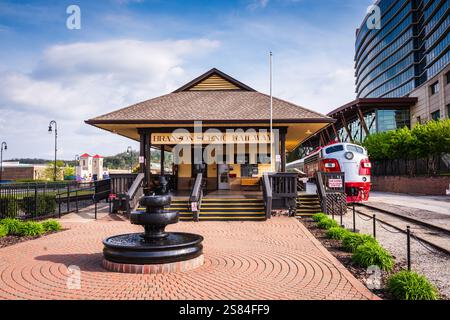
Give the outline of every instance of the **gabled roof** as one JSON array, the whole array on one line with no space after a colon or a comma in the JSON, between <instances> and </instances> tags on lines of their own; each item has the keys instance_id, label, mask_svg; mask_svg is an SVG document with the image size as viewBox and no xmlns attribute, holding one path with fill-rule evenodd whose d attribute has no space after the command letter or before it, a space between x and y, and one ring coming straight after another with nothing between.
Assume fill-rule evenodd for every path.
<instances>
[{"instance_id":1,"label":"gabled roof","mask_svg":"<svg viewBox=\"0 0 450 320\"><path fill-rule=\"evenodd\" d=\"M81 155L80 158L92 157L87 153L85 153Z\"/></svg>"},{"instance_id":2,"label":"gabled roof","mask_svg":"<svg viewBox=\"0 0 450 320\"><path fill-rule=\"evenodd\" d=\"M253 89L233 78L216 69L212 69L204 74L178 89L172 93L138 103L133 105L86 121L86 123L94 125L99 124L125 124L138 123L142 124L163 123L176 123L191 122L200 120L208 122L227 122L232 121L241 122L246 121L250 122L269 121L270 117L270 97ZM280 99L273 98L273 120L281 122L306 122L329 123L335 120L322 114ZM214 81L198 90L198 86L213 76L219 77L238 89L224 89L224 84L219 85L220 89L213 89L218 83Z\"/></svg>"},{"instance_id":3,"label":"gabled roof","mask_svg":"<svg viewBox=\"0 0 450 320\"><path fill-rule=\"evenodd\" d=\"M215 68L212 69L203 74L184 85L178 89L173 92L175 93L184 91L195 90L234 90L255 91L255 90L230 76ZM207 85L201 88L202 83L204 83L208 81Z\"/></svg>"},{"instance_id":4,"label":"gabled roof","mask_svg":"<svg viewBox=\"0 0 450 320\"><path fill-rule=\"evenodd\" d=\"M103 157L97 154L96 155L92 157L95 159L103 158Z\"/></svg>"}]
</instances>

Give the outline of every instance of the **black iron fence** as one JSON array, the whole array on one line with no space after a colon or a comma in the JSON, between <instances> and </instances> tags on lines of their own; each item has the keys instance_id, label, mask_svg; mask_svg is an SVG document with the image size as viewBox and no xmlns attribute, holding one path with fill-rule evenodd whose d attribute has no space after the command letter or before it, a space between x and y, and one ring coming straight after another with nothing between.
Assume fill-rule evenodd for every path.
<instances>
[{"instance_id":1,"label":"black iron fence","mask_svg":"<svg viewBox=\"0 0 450 320\"><path fill-rule=\"evenodd\" d=\"M345 176L344 172L316 172L315 178L317 187L318 194L321 204L322 209L324 213L332 215L334 219L334 215L340 215L342 220L342 215L346 212L347 208L345 189Z\"/></svg>"},{"instance_id":2,"label":"black iron fence","mask_svg":"<svg viewBox=\"0 0 450 320\"><path fill-rule=\"evenodd\" d=\"M405 176L428 175L441 175L450 174L450 154L442 154L440 155L433 155L426 158L406 159L396 159L374 160L372 162L372 168L371 172L373 176Z\"/></svg>"},{"instance_id":3,"label":"black iron fence","mask_svg":"<svg viewBox=\"0 0 450 320\"><path fill-rule=\"evenodd\" d=\"M51 217L57 217L89 206L99 201L107 198L110 192L110 184L108 179L103 181L78 183L74 181L70 182L26 183L0 184L0 218L16 218L25 220L32 219L43 219Z\"/></svg>"}]
</instances>

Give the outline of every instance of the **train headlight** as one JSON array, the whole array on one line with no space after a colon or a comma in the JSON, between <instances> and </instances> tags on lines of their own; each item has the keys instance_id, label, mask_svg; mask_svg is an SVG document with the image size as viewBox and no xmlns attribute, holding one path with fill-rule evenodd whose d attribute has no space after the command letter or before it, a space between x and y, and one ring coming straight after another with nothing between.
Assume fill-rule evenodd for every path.
<instances>
[{"instance_id":1,"label":"train headlight","mask_svg":"<svg viewBox=\"0 0 450 320\"><path fill-rule=\"evenodd\" d=\"M354 158L354 154L351 152L346 152L344 155L347 160L352 160Z\"/></svg>"}]
</instances>

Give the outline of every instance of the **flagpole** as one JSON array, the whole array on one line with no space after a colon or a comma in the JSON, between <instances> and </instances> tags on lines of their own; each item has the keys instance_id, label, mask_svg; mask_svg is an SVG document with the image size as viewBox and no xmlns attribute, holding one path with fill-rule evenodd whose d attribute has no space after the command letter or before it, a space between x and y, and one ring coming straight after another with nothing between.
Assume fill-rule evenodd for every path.
<instances>
[{"instance_id":1,"label":"flagpole","mask_svg":"<svg viewBox=\"0 0 450 320\"><path fill-rule=\"evenodd\" d=\"M270 55L269 59L270 65L270 144L271 152L270 150L271 158L271 171L274 172L273 159L273 145L274 147L273 140L273 103L272 78L272 53L270 50Z\"/></svg>"}]
</instances>

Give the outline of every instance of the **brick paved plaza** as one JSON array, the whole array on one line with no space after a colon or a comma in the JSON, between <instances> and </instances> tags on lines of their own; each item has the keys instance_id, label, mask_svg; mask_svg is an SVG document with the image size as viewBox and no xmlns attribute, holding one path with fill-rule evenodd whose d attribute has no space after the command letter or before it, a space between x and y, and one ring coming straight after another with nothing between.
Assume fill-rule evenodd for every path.
<instances>
[{"instance_id":1,"label":"brick paved plaza","mask_svg":"<svg viewBox=\"0 0 450 320\"><path fill-rule=\"evenodd\" d=\"M133 226L127 221L105 217L99 220L83 223L67 221L62 223L70 230L0 249L0 299L372 299L377 298L358 281L306 230L304 226L293 218L277 217L265 222L186 222L167 227L169 231L182 231L199 233L205 237L204 246L205 264L196 270L183 273L148 275L125 274L108 272L101 268L102 254L102 238L121 233L141 231L139 227ZM81 270L81 289L68 289L67 284L69 265L77 265Z\"/></svg>"}]
</instances>

